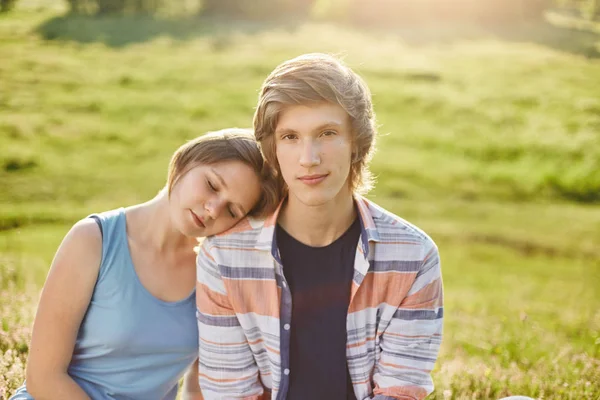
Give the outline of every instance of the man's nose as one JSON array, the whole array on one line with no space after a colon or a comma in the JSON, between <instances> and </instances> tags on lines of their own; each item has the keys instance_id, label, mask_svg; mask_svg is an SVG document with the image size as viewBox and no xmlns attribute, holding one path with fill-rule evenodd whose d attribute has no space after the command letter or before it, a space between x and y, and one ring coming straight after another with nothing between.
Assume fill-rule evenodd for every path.
<instances>
[{"instance_id":1,"label":"man's nose","mask_svg":"<svg viewBox=\"0 0 600 400\"><path fill-rule=\"evenodd\" d=\"M317 165L320 163L319 147L313 140L308 140L303 143L302 151L300 159L300 164L305 167L309 167Z\"/></svg>"}]
</instances>

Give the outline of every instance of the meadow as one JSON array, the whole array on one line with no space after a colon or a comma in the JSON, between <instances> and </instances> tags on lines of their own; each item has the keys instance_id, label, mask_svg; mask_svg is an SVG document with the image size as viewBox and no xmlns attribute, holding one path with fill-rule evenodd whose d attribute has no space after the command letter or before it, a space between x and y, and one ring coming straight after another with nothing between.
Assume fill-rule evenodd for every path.
<instances>
[{"instance_id":1,"label":"meadow","mask_svg":"<svg viewBox=\"0 0 600 400\"><path fill-rule=\"evenodd\" d=\"M38 296L56 248L71 225L88 214L151 199L164 184L169 157L182 142L209 131L231 126L250 127L260 82L279 62L303 53L317 51L337 54L365 78L373 93L380 134L372 166L378 184L368 197L427 231L440 246L445 292L445 334L439 361L433 374L436 388L430 399L492 399L517 393L541 399L600 399L600 28L551 14L550 21L488 27L432 25L389 30L363 30L326 22L264 23L195 18L174 20L139 17L81 17L65 15L61 8L31 7L0 15L0 399L5 399L22 383L32 322Z\"/></svg>"}]
</instances>

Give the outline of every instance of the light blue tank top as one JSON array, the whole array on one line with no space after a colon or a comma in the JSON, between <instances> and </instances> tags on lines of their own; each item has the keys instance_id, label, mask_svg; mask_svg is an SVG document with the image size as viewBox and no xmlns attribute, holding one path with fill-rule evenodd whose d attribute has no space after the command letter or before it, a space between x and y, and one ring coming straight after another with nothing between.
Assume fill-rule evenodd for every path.
<instances>
[{"instance_id":1,"label":"light blue tank top","mask_svg":"<svg viewBox=\"0 0 600 400\"><path fill-rule=\"evenodd\" d=\"M198 336L195 312L195 291L182 301L168 302L157 299L142 285L134 269L127 241L125 212L123 208L96 215L101 222L103 237L101 266L90 304L80 327L68 373L83 390L94 400L172 400L176 398L179 380L198 355ZM24 384L9 400L32 400Z\"/></svg>"}]
</instances>

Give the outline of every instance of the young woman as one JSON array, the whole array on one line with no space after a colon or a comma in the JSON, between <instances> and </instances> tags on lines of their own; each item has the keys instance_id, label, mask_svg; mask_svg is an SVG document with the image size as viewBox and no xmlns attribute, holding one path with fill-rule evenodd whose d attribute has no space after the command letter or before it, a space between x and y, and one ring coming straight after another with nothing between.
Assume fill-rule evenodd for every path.
<instances>
[{"instance_id":1,"label":"young woman","mask_svg":"<svg viewBox=\"0 0 600 400\"><path fill-rule=\"evenodd\" d=\"M26 375L26 385L18 389L11 400L78 399L163 400L176 398L179 380L195 361L198 353L198 340L195 299L195 247L198 238L219 233L229 229L246 215L259 215L273 211L279 200L279 192L270 169L264 163L258 145L250 132L238 129L227 129L202 136L180 147L171 158L166 187L154 198L146 203L93 215L76 223L65 237L55 256L42 293L34 324ZM186 381L184 398L201 398L195 373Z\"/></svg>"}]
</instances>

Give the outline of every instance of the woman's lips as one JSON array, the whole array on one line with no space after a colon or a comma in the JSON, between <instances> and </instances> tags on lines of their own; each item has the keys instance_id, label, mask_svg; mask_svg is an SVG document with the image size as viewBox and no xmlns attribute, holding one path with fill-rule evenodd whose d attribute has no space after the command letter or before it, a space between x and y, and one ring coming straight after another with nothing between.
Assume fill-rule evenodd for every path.
<instances>
[{"instance_id":1,"label":"woman's lips","mask_svg":"<svg viewBox=\"0 0 600 400\"><path fill-rule=\"evenodd\" d=\"M204 227L205 229L205 225L200 217L197 216L194 212L190 210L190 212L194 221L197 226L203 229Z\"/></svg>"}]
</instances>

